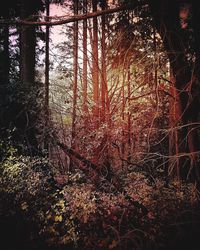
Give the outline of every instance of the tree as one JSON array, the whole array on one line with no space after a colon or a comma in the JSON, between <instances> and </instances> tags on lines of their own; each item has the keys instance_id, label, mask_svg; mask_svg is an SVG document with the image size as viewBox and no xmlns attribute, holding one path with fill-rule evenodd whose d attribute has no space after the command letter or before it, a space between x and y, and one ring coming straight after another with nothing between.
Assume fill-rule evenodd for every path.
<instances>
[{"instance_id":1,"label":"tree","mask_svg":"<svg viewBox=\"0 0 200 250\"><path fill-rule=\"evenodd\" d=\"M30 152L36 151L37 145L35 125L36 117L34 113L37 110L32 110L37 107L33 104L32 109L28 111L31 99L35 101L37 99L29 94L33 90L35 81L35 65L36 61L35 57L36 37L35 28L25 26L16 28L15 26L10 27L8 23L4 25L1 25L1 29L4 30L3 45L3 56L4 66L2 74L4 84L2 90L4 94L4 98L2 101L2 106L1 110L2 114L1 119L2 130L16 130L13 134L13 139L20 144L21 143L26 143L26 147L30 147ZM37 11L42 9L43 5L41 0L26 2L28 1L17 0L19 1L7 1L2 10L2 15L6 20L11 17L13 21L17 18L25 19L37 13ZM9 38L12 33L15 33L15 41L13 41L13 37ZM19 52L20 56L17 56ZM18 68L18 67L20 68L20 73Z\"/></svg>"},{"instance_id":2,"label":"tree","mask_svg":"<svg viewBox=\"0 0 200 250\"><path fill-rule=\"evenodd\" d=\"M99 67L98 44L98 22L97 17L93 17L93 33L92 52L92 72L93 90L93 99L94 105L93 110L93 114L96 121L96 123L98 123L99 115ZM92 0L92 11L95 12L97 11L97 0Z\"/></svg>"},{"instance_id":3,"label":"tree","mask_svg":"<svg viewBox=\"0 0 200 250\"><path fill-rule=\"evenodd\" d=\"M9 26L7 25L8 26L1 27L0 35L1 37L1 44L0 59L1 63L0 68L0 74L1 76L0 81L0 85L7 85L9 82L9 77L10 63L9 46ZM8 11L7 9L7 13L4 14L4 17L7 18L8 16Z\"/></svg>"},{"instance_id":4,"label":"tree","mask_svg":"<svg viewBox=\"0 0 200 250\"><path fill-rule=\"evenodd\" d=\"M9 43L9 27L8 25L6 26L1 26L0 29L0 125L1 127L5 127L5 125L7 125L6 113L3 109L3 107L5 108L7 90L9 82L10 62ZM7 7L1 14L3 18L8 18L9 16L9 10Z\"/></svg>"},{"instance_id":5,"label":"tree","mask_svg":"<svg viewBox=\"0 0 200 250\"><path fill-rule=\"evenodd\" d=\"M50 66L49 59L49 42L50 30L49 26L46 26L45 43L45 128L48 128L49 124L49 70ZM48 21L50 13L50 6L49 0L45 0L45 4L47 20ZM45 147L47 150L48 152L48 136L46 131L45 134L45 139L44 137L45 143Z\"/></svg>"},{"instance_id":6,"label":"tree","mask_svg":"<svg viewBox=\"0 0 200 250\"><path fill-rule=\"evenodd\" d=\"M74 25L73 50L74 55L73 60L74 58L73 65L73 71L74 75L73 84L73 102L72 121L72 147L76 146L75 145L76 127L76 118L77 100L78 82L78 22L76 22L78 21L74 22ZM78 13L78 0L75 0L74 3L74 14L77 15Z\"/></svg>"},{"instance_id":7,"label":"tree","mask_svg":"<svg viewBox=\"0 0 200 250\"><path fill-rule=\"evenodd\" d=\"M21 59L20 66L21 80L24 84L28 84L30 85L34 83L35 79L35 54L36 40L36 36L35 27L31 26L32 27L24 26L21 27L20 32L20 61ZM24 0L21 0L20 5L21 3L20 12L20 17L22 20L28 18L36 12L32 9L30 9L30 6L28 2Z\"/></svg>"},{"instance_id":8,"label":"tree","mask_svg":"<svg viewBox=\"0 0 200 250\"><path fill-rule=\"evenodd\" d=\"M85 115L87 120L88 113L87 96L88 80L87 82L88 65L87 45L87 19L86 19L84 20L83 21L83 76L82 74L83 82L83 107L84 117ZM87 10L88 6L87 0L84 0L83 3L83 14L87 14ZM87 125L87 124L88 123L84 124Z\"/></svg>"},{"instance_id":9,"label":"tree","mask_svg":"<svg viewBox=\"0 0 200 250\"><path fill-rule=\"evenodd\" d=\"M24 25L20 27L20 80L24 90L23 94L28 96L28 93L32 90L37 92L35 88L35 78L36 74L35 70L36 60L36 27ZM31 154L35 154L38 150L37 133L36 124L37 116L34 112L23 107L23 105L28 105L22 102L19 106L19 110L20 114L16 121L16 126L19 130L19 134L24 135L24 140L29 149ZM20 18L23 20L27 18L31 18L42 6L42 2L39 0L34 4L32 1L30 5L30 3L24 0L20 0Z\"/></svg>"},{"instance_id":10,"label":"tree","mask_svg":"<svg viewBox=\"0 0 200 250\"><path fill-rule=\"evenodd\" d=\"M190 175L199 182L200 180L200 173L198 165L197 153L200 149L199 137L198 133L197 124L199 120L199 78L200 80L199 71L199 52L200 48L199 39L199 29L197 26L198 17L197 13L199 12L200 6L194 1L188 1L188 3L192 4L193 11L192 20L192 26L194 34L194 44L195 66L190 64L187 56L189 52L189 47L185 40L184 31L181 26L180 17L180 2L171 0L167 1L149 1L150 9L155 22L155 25L163 41L164 46L169 58L170 63L175 81L175 85L178 97L180 101L181 119L181 124L176 124L181 126L178 130L178 142L179 152L184 156L179 159L179 172L177 177L186 178ZM187 168L183 167L186 160L184 155L189 153L191 161Z\"/></svg>"},{"instance_id":11,"label":"tree","mask_svg":"<svg viewBox=\"0 0 200 250\"><path fill-rule=\"evenodd\" d=\"M104 122L105 121L108 105L108 104L106 101L106 97L108 98L107 90L107 86L106 63L106 40L105 42L106 36L106 18L104 13L101 17L101 21L102 25L101 29L102 33L101 42L101 104L102 108L101 113L101 118ZM105 10L106 6L106 1L102 0L101 5L102 10Z\"/></svg>"}]
</instances>

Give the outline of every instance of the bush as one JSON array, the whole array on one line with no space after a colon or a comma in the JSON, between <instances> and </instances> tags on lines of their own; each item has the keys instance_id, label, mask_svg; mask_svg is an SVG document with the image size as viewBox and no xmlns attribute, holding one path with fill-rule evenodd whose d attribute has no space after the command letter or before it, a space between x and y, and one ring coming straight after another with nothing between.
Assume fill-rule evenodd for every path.
<instances>
[{"instance_id":1,"label":"bush","mask_svg":"<svg viewBox=\"0 0 200 250\"><path fill-rule=\"evenodd\" d=\"M15 156L12 154L0 164L0 174L1 214L8 216L12 214L19 216L30 223L35 223L37 228L32 236L36 243L38 238L42 239L50 246L57 247L65 247L83 249L119 249L122 247L128 249L152 249L154 245L159 243L157 239L161 240L166 226L177 222L186 221L193 216L193 212L198 204L198 198L195 186L191 184L172 182L168 185L159 179L155 179L153 183L143 174L138 172L120 173L121 185L120 191L106 187L99 190L90 182L82 171L76 170L67 174L65 180L67 181L61 185L55 181L59 174L46 158Z\"/></svg>"}]
</instances>

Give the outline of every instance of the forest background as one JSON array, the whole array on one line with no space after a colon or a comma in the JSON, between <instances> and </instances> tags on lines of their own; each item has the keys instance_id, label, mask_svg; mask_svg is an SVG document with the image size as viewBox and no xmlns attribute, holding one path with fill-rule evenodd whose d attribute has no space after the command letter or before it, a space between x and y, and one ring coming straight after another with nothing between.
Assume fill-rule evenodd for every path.
<instances>
[{"instance_id":1,"label":"forest background","mask_svg":"<svg viewBox=\"0 0 200 250\"><path fill-rule=\"evenodd\" d=\"M0 118L1 130L0 158L1 162L0 191L2 228L6 228L3 235L4 241L10 235L9 231L13 224L19 225L13 229L14 241L8 244L8 249L13 249L16 242L20 249L24 247L64 247L84 249L120 249L124 246L129 249L175 249L179 246L194 249L197 238L199 221L198 212L200 174L199 167L199 107L200 35L199 20L200 4L195 1L159 1L155 0L119 1L94 0L42 1L9 0L2 7L0 13ZM26 227L28 232L25 241L22 236Z\"/></svg>"}]
</instances>

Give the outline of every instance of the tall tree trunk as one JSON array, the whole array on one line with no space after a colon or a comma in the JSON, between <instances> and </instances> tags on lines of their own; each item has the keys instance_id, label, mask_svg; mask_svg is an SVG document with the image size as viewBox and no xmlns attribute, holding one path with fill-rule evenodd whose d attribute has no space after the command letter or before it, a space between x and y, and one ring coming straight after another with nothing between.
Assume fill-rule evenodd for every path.
<instances>
[{"instance_id":1,"label":"tall tree trunk","mask_svg":"<svg viewBox=\"0 0 200 250\"><path fill-rule=\"evenodd\" d=\"M92 72L93 90L93 102L94 100L93 114L96 121L95 121L97 126L99 118L99 72L98 53L98 21L97 17L93 17L93 34L92 53ZM97 0L92 0L92 8L93 12L96 12L97 10Z\"/></svg>"},{"instance_id":2,"label":"tall tree trunk","mask_svg":"<svg viewBox=\"0 0 200 250\"><path fill-rule=\"evenodd\" d=\"M20 73L21 81L24 87L22 88L27 92L23 93L28 95L28 92L34 83L35 79L35 65L36 59L35 61L36 34L34 26L21 26L20 33ZM26 143L29 148L29 152L33 154L37 153L38 147L38 143L36 137L36 117L33 113L26 109L26 107L22 107L23 111L17 119L16 123L20 134L24 134ZM29 17L34 14L35 14L31 8L30 10L29 2L25 0L21 0L21 4L20 8L21 8L20 18L25 19ZM23 102L21 105L24 106Z\"/></svg>"},{"instance_id":3,"label":"tall tree trunk","mask_svg":"<svg viewBox=\"0 0 200 250\"><path fill-rule=\"evenodd\" d=\"M87 80L88 64L87 47L87 19L83 20L83 108L84 116L86 116L85 123L86 127L87 125L88 110L87 97L87 86L88 82ZM83 14L87 14L87 0L83 0Z\"/></svg>"},{"instance_id":4,"label":"tall tree trunk","mask_svg":"<svg viewBox=\"0 0 200 250\"><path fill-rule=\"evenodd\" d=\"M9 82L10 62L9 43L9 26L7 25L5 26L1 26L0 29L0 107L2 107L0 110L0 127L3 128L8 127L9 125L9 120L10 118L7 112L5 112L5 108L4 107L6 104L7 89ZM9 14L8 9L5 13L5 18L8 18ZM0 134L0 138L2 136L1 132Z\"/></svg>"},{"instance_id":5,"label":"tall tree trunk","mask_svg":"<svg viewBox=\"0 0 200 250\"><path fill-rule=\"evenodd\" d=\"M9 46L9 27L7 24L5 27L1 27L0 35L1 37L1 45L2 49L0 52L0 85L7 85L9 82L9 77L10 63Z\"/></svg>"},{"instance_id":6,"label":"tall tree trunk","mask_svg":"<svg viewBox=\"0 0 200 250\"><path fill-rule=\"evenodd\" d=\"M20 39L20 58L21 62L20 63L20 69L21 81L25 84L29 86L30 86L34 83L35 79L35 52L36 40L35 27L31 26L21 26ZM22 20L27 18L34 13L30 13L28 1L24 0L22 0L21 3L21 18Z\"/></svg>"},{"instance_id":7,"label":"tall tree trunk","mask_svg":"<svg viewBox=\"0 0 200 250\"><path fill-rule=\"evenodd\" d=\"M46 33L45 37L46 41L45 46L45 139L44 137L45 142L44 146L48 153L49 144L49 140L48 137L47 130L49 126L49 26L46 26ZM47 18L46 19L47 22L49 19L50 11L49 4L49 0L45 0L46 14Z\"/></svg>"},{"instance_id":8,"label":"tall tree trunk","mask_svg":"<svg viewBox=\"0 0 200 250\"><path fill-rule=\"evenodd\" d=\"M74 22L74 26L73 45L73 72L74 76L73 85L73 98L72 123L72 147L75 148L76 127L77 109L77 97L78 79L78 22ZM78 0L75 0L74 3L74 14L77 15L78 13Z\"/></svg>"},{"instance_id":9,"label":"tall tree trunk","mask_svg":"<svg viewBox=\"0 0 200 250\"><path fill-rule=\"evenodd\" d=\"M125 128L125 107L126 103L125 98L125 84L126 76L126 72L123 72L122 85L122 93L121 91L122 97L121 95L122 101L122 108L121 112L122 111L121 115L122 119L122 138L121 153L123 160L125 157L125 131L124 132ZM122 167L124 167L124 162L122 162ZM125 70L123 67L123 71L125 71ZM122 66L124 67L124 65Z\"/></svg>"},{"instance_id":10,"label":"tall tree trunk","mask_svg":"<svg viewBox=\"0 0 200 250\"><path fill-rule=\"evenodd\" d=\"M110 105L108 91L107 75L106 56L106 16L104 13L101 17L101 109L100 118L103 123L106 123L107 127L107 128L111 129L110 109ZM103 156L103 165L107 168L108 174L109 175L111 175L111 166L109 154L110 137L109 130L106 129L100 145L99 150ZM106 0L102 0L101 3L101 10L105 10L107 6Z\"/></svg>"},{"instance_id":11,"label":"tall tree trunk","mask_svg":"<svg viewBox=\"0 0 200 250\"><path fill-rule=\"evenodd\" d=\"M128 127L128 160L130 163L131 159L131 132L132 128L131 130L131 110L130 112L131 106L131 77L130 62L128 62L127 77L127 90L128 94L127 92L128 98L128 115L127 119L128 119L127 123Z\"/></svg>"},{"instance_id":12,"label":"tall tree trunk","mask_svg":"<svg viewBox=\"0 0 200 250\"><path fill-rule=\"evenodd\" d=\"M182 125L178 131L179 145L179 154L190 153L190 163L187 168L184 166L187 160L185 156L180 158L180 167L181 165L180 174L183 179L190 177L200 182L200 173L197 161L196 154L200 149L199 137L196 129L197 125L195 124L198 120L199 110L199 87L195 75L192 74L192 70L187 60L185 49L186 49L180 25L179 14L180 10L179 1L170 0L168 1L150 0L150 8L153 15L156 27L163 41L164 46L168 56L175 80L175 85L180 102L181 117Z\"/></svg>"},{"instance_id":13,"label":"tall tree trunk","mask_svg":"<svg viewBox=\"0 0 200 250\"><path fill-rule=\"evenodd\" d=\"M199 25L200 21L200 2L198 1L192 0L192 5L193 3L192 10L192 26L194 34L194 40L195 54L196 58L195 65L195 73L199 81L200 81L200 29Z\"/></svg>"},{"instance_id":14,"label":"tall tree trunk","mask_svg":"<svg viewBox=\"0 0 200 250\"><path fill-rule=\"evenodd\" d=\"M102 26L102 30L101 47L101 104L102 108L101 113L101 118L103 122L105 122L106 114L106 99L107 83L106 66L106 47L105 36L106 32L105 27L106 23L106 19L105 15L102 15L101 18ZM104 10L106 6L106 1L102 1L102 10Z\"/></svg>"},{"instance_id":15,"label":"tall tree trunk","mask_svg":"<svg viewBox=\"0 0 200 250\"><path fill-rule=\"evenodd\" d=\"M181 163L179 158L173 157L179 155L179 145L178 130L178 126L179 122L181 119L181 115L180 104L179 95L177 94L177 90L175 86L175 82L174 77L172 73L172 71L170 68L170 83L171 81L170 90L171 98L170 102L169 117L169 129L172 131L169 135L169 165L168 172L170 176L179 180L181 179L180 172L181 167L180 163Z\"/></svg>"}]
</instances>

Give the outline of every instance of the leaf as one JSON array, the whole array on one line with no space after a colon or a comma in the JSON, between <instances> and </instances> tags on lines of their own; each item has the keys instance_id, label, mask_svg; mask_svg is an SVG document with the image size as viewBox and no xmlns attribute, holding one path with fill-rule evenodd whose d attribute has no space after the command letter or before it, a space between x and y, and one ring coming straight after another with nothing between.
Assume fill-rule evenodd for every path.
<instances>
[{"instance_id":1,"label":"leaf","mask_svg":"<svg viewBox=\"0 0 200 250\"><path fill-rule=\"evenodd\" d=\"M55 222L62 222L62 218L63 220L62 215L56 215L55 218Z\"/></svg>"}]
</instances>

